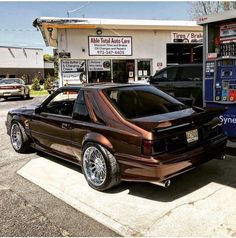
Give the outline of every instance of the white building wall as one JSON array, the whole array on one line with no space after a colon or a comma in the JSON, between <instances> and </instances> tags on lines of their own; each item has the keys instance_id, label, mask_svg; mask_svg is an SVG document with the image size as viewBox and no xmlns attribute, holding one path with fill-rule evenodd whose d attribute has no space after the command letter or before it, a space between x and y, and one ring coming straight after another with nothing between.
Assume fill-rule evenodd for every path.
<instances>
[{"instance_id":1,"label":"white building wall","mask_svg":"<svg viewBox=\"0 0 236 238\"><path fill-rule=\"evenodd\" d=\"M4 47L0 47L0 68L29 68L27 69L35 68L40 69L40 68L44 69L43 54L43 50L41 49L32 49L24 48Z\"/></svg>"},{"instance_id":2,"label":"white building wall","mask_svg":"<svg viewBox=\"0 0 236 238\"><path fill-rule=\"evenodd\" d=\"M162 67L166 67L166 43L171 43L171 31L138 30L106 30L102 29L102 36L132 36L133 56L89 56L88 47L88 36L96 36L96 29L59 29L58 32L58 48L59 52L63 51L70 52L72 59L153 59L153 72L161 69L157 67L157 63L162 63Z\"/></svg>"}]
</instances>

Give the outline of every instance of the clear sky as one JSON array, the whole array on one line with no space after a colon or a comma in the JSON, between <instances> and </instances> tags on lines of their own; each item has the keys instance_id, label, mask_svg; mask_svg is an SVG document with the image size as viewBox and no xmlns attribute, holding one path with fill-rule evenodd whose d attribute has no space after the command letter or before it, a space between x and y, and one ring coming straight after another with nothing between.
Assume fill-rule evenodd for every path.
<instances>
[{"instance_id":1,"label":"clear sky","mask_svg":"<svg viewBox=\"0 0 236 238\"><path fill-rule=\"evenodd\" d=\"M87 3L79 1L73 2L21 2L0 2L0 46L8 46L31 47L43 48L45 52L51 53L52 52L50 48L45 46L41 33L35 29L32 25L33 20L40 16L55 17L67 17L67 10L72 10L78 8ZM191 6L190 2L160 2L143 2L117 2L113 1L109 2L94 2L90 1L88 5L83 8L79 11L70 14L71 17L101 18L130 19L144 19L179 20L190 20L190 15L189 13Z\"/></svg>"}]
</instances>

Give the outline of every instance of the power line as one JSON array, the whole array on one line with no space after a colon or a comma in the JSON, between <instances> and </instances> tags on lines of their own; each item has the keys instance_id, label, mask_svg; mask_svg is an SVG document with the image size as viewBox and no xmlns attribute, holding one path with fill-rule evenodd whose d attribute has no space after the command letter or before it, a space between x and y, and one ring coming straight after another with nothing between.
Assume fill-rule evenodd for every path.
<instances>
[{"instance_id":1,"label":"power line","mask_svg":"<svg viewBox=\"0 0 236 238\"><path fill-rule=\"evenodd\" d=\"M21 32L37 32L37 30L33 29L31 29L27 28L29 29L25 28L0 28L0 31L11 32L18 32L16 31Z\"/></svg>"},{"instance_id":2,"label":"power line","mask_svg":"<svg viewBox=\"0 0 236 238\"><path fill-rule=\"evenodd\" d=\"M77 8L72 10L68 10L67 13L67 17L69 18L70 17L70 13L72 13L80 10L90 4L90 2L88 2L86 3L80 7Z\"/></svg>"}]
</instances>

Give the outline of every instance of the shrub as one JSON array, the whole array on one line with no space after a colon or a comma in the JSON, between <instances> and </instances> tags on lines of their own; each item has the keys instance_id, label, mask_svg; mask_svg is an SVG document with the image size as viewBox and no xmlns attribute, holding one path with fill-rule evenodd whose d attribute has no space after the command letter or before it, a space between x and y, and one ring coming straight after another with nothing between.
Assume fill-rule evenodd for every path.
<instances>
[{"instance_id":1,"label":"shrub","mask_svg":"<svg viewBox=\"0 0 236 238\"><path fill-rule=\"evenodd\" d=\"M50 88L54 80L54 76L53 78L50 74L48 74L46 79L44 83L44 89L47 90Z\"/></svg>"},{"instance_id":2,"label":"shrub","mask_svg":"<svg viewBox=\"0 0 236 238\"><path fill-rule=\"evenodd\" d=\"M41 89L40 86L40 82L37 76L35 76L32 82L32 87L31 88L36 91L39 91Z\"/></svg>"}]
</instances>

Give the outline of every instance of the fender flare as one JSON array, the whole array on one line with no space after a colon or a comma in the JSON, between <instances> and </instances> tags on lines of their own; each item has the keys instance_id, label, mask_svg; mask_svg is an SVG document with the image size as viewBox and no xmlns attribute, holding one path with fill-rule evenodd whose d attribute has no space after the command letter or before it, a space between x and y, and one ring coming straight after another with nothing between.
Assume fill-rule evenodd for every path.
<instances>
[{"instance_id":1,"label":"fender flare","mask_svg":"<svg viewBox=\"0 0 236 238\"><path fill-rule=\"evenodd\" d=\"M82 149L86 143L89 142L94 142L99 144L103 146L109 150L110 152L114 152L114 149L111 143L106 137L101 134L95 132L91 132L91 133L86 134L83 139L82 142Z\"/></svg>"},{"instance_id":2,"label":"fender flare","mask_svg":"<svg viewBox=\"0 0 236 238\"><path fill-rule=\"evenodd\" d=\"M21 121L21 119L20 115L13 115L12 118L11 123L14 121L16 121L22 124Z\"/></svg>"}]
</instances>

